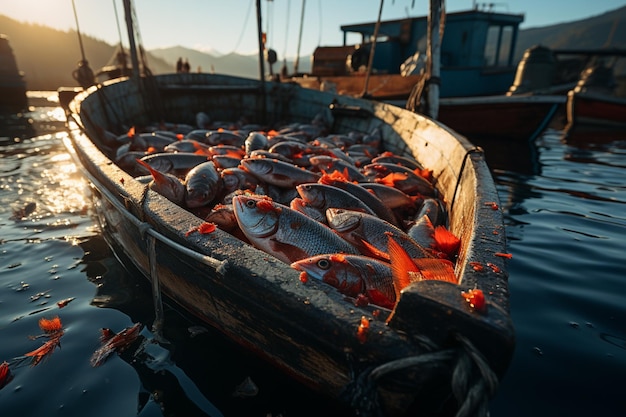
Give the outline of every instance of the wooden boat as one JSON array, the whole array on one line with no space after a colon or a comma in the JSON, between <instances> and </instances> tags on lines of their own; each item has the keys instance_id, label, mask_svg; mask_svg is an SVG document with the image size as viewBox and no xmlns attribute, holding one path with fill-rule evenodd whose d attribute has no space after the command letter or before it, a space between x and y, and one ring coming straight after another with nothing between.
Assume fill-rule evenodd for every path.
<instances>
[{"instance_id":1,"label":"wooden boat","mask_svg":"<svg viewBox=\"0 0 626 417\"><path fill-rule=\"evenodd\" d=\"M539 95L527 94L510 96L504 95L495 96L475 97L442 98L439 103L439 109L438 120L471 139L479 138L488 139L525 140L534 140L550 123L558 112L563 110L567 101L565 95Z\"/></svg>"},{"instance_id":2,"label":"wooden boat","mask_svg":"<svg viewBox=\"0 0 626 417\"><path fill-rule=\"evenodd\" d=\"M606 94L596 93L582 90L577 88L568 92L567 99L567 111L568 123L570 126L579 125L587 125L588 127L605 128L626 128L626 98L618 97Z\"/></svg>"},{"instance_id":3,"label":"wooden boat","mask_svg":"<svg viewBox=\"0 0 626 417\"><path fill-rule=\"evenodd\" d=\"M8 37L0 33L0 113L5 114L12 113L16 113L27 109L28 105L26 93L26 83L23 78L23 74L19 71L15 57L9 43Z\"/></svg>"},{"instance_id":4,"label":"wooden boat","mask_svg":"<svg viewBox=\"0 0 626 417\"><path fill-rule=\"evenodd\" d=\"M623 59L626 55L626 51L617 49L582 50L589 58L590 64L582 73L576 86L567 93L567 125L566 130L587 130L622 129L626 128L626 83L623 76L619 77L615 74L614 68L618 67L620 59L623 67Z\"/></svg>"},{"instance_id":5,"label":"wooden boat","mask_svg":"<svg viewBox=\"0 0 626 417\"><path fill-rule=\"evenodd\" d=\"M497 255L505 252L506 239L495 186L481 150L457 133L430 119L391 105L306 89L293 84L267 82L210 74L167 74L152 78L114 80L84 92L60 91L60 100L67 113L68 129L67 147L92 184L95 208L102 228L112 245L173 302L290 375L324 395L340 400L363 414L405 415L418 409L423 415L451 415L461 408L481 413L506 370L514 348L514 331L509 311L506 259ZM300 282L298 271L219 229L209 235L186 233L204 221L159 195L116 166L103 144L102 128L118 133L126 126L146 124L161 115L172 121L193 124L196 112L203 111L220 120L235 120L242 115L267 123L279 120L309 122L320 111L332 112L334 132L382 130L386 150L413 156L432 171L449 216L449 228L462 242L455 270L459 285L438 281L417 281L404 290L394 312L374 306L357 306L325 283ZM483 313L472 308L460 293L474 289L483 290L488 307ZM367 332L358 337L364 320L368 323Z\"/></svg>"},{"instance_id":6,"label":"wooden boat","mask_svg":"<svg viewBox=\"0 0 626 417\"><path fill-rule=\"evenodd\" d=\"M344 36L344 45L317 48L313 55L311 73L283 76L281 80L294 82L310 88L322 89L331 87L338 93L356 96L364 95L377 100L407 99L413 87L422 77L418 69L401 74L401 65L410 57L414 57L418 51L423 58L425 53L423 43L427 36L428 16L421 16L404 19L346 25L340 26ZM524 20L523 15L480 10L475 9L466 11L447 14L445 18L445 34L441 44L441 97L465 97L504 94L513 82L516 69L513 59L519 24ZM347 45L348 35L361 36L362 42L357 45ZM371 84L365 85L367 72ZM374 55L369 66L370 53Z\"/></svg>"}]
</instances>

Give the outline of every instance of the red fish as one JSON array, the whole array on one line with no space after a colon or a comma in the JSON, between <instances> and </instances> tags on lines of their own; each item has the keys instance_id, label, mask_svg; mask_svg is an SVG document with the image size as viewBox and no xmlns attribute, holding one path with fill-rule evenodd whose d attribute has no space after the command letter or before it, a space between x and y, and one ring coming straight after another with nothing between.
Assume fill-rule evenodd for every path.
<instances>
[{"instance_id":1,"label":"red fish","mask_svg":"<svg viewBox=\"0 0 626 417\"><path fill-rule=\"evenodd\" d=\"M364 295L373 304L386 308L393 308L396 298L396 293L389 264L370 257L358 255L330 254L323 254L291 263L293 268L306 274L307 278L313 278L324 282L336 288L343 294L355 298Z\"/></svg>"}]
</instances>

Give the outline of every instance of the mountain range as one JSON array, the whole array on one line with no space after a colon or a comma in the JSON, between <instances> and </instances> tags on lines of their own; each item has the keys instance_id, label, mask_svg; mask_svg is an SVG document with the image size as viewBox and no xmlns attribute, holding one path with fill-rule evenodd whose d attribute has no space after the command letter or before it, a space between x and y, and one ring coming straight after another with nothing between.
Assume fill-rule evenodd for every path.
<instances>
[{"instance_id":1,"label":"mountain range","mask_svg":"<svg viewBox=\"0 0 626 417\"><path fill-rule=\"evenodd\" d=\"M68 31L60 31L41 25L20 22L0 14L0 31L8 37L19 67L24 73L29 90L55 90L60 86L78 86L72 75L82 57L77 31L72 30ZM518 60L527 48L539 44L555 49L592 49L606 47L626 49L626 6L587 19L541 27L523 29L519 30L516 54ZM192 71L216 72L246 77L258 78L259 74L257 55L241 55L234 53L224 55L203 52L185 47L174 47L150 50L146 52L147 64L153 74L173 72L178 58L188 59ZM99 39L83 35L82 40L85 57L94 71L112 63L119 45L111 45ZM299 61L299 70L306 73L310 68L310 57L301 57ZM273 70L278 73L283 64L283 58L279 56L279 62L275 64ZM293 69L292 60L286 59L287 68Z\"/></svg>"}]
</instances>

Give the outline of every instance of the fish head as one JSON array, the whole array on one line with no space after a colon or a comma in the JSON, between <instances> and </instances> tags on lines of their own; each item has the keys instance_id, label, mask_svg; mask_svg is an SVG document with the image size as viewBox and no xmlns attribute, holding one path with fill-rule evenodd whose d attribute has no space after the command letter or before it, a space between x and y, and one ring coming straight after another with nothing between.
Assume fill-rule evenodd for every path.
<instances>
[{"instance_id":1,"label":"fish head","mask_svg":"<svg viewBox=\"0 0 626 417\"><path fill-rule=\"evenodd\" d=\"M215 196L215 193L208 187L201 187L197 188L187 187L185 195L185 203L188 208L195 208L204 206L211 202Z\"/></svg>"},{"instance_id":2,"label":"fish head","mask_svg":"<svg viewBox=\"0 0 626 417\"><path fill-rule=\"evenodd\" d=\"M291 267L306 274L307 278L315 279L332 286L337 289L343 294L350 296L355 297L363 292L365 284L361 276L361 272L350 263L344 254L323 254L300 260L292 263Z\"/></svg>"},{"instance_id":3,"label":"fish head","mask_svg":"<svg viewBox=\"0 0 626 417\"><path fill-rule=\"evenodd\" d=\"M249 158L241 161L241 165L243 169L257 176L261 176L273 173L273 165L264 158Z\"/></svg>"},{"instance_id":4,"label":"fish head","mask_svg":"<svg viewBox=\"0 0 626 417\"><path fill-rule=\"evenodd\" d=\"M326 216L330 227L340 233L343 233L351 231L357 228L361 223L362 213L355 211L338 208L328 208L326 211Z\"/></svg>"},{"instance_id":5,"label":"fish head","mask_svg":"<svg viewBox=\"0 0 626 417\"><path fill-rule=\"evenodd\" d=\"M257 238L262 238L270 236L276 232L279 226L279 220L282 209L275 204L272 200L266 197L246 195L238 195L233 197L233 207L236 219L242 231L247 235Z\"/></svg>"},{"instance_id":6,"label":"fish head","mask_svg":"<svg viewBox=\"0 0 626 417\"><path fill-rule=\"evenodd\" d=\"M326 202L326 198L325 194L322 189L318 184L314 183L307 183L296 186L296 190L305 202L314 207L319 209L325 207Z\"/></svg>"}]
</instances>

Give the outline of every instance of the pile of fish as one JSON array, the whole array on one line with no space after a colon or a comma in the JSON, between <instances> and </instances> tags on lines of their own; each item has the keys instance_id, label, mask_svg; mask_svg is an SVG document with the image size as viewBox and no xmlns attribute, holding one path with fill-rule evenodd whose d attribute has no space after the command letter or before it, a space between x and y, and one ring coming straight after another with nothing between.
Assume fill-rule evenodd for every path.
<instances>
[{"instance_id":1,"label":"pile of fish","mask_svg":"<svg viewBox=\"0 0 626 417\"><path fill-rule=\"evenodd\" d=\"M211 232L216 226L301 271L301 280L316 279L331 285L357 305L370 304L392 309L403 287L416 280L437 279L457 283L453 264L460 242L446 228L447 216L432 181L431 173L412 158L382 151L383 137L379 130L338 134L330 131L329 115L320 114L307 124L294 123L275 128L242 122L209 122L206 113L197 113L197 126L166 124L141 129L141 134L133 128L121 136L105 131L101 137L118 165L172 202L185 208L205 221L199 232Z\"/></svg>"}]
</instances>

